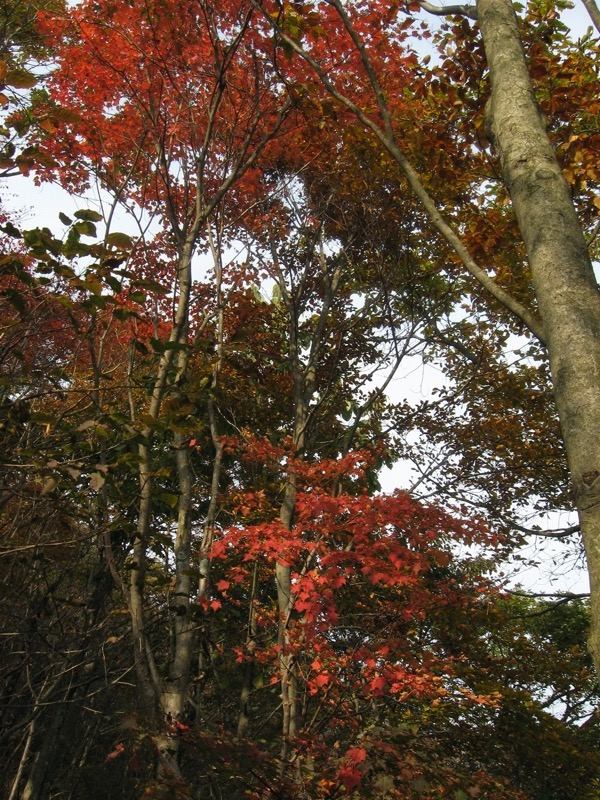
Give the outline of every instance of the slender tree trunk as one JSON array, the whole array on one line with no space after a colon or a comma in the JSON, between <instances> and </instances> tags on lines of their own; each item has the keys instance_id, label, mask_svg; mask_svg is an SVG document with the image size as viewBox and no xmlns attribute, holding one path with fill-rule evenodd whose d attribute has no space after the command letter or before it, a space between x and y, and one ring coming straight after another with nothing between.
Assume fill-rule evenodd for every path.
<instances>
[{"instance_id":1,"label":"slender tree trunk","mask_svg":"<svg viewBox=\"0 0 600 800\"><path fill-rule=\"evenodd\" d=\"M210 224L207 225L207 233L215 274L216 310L216 327L215 342L216 358L212 369L211 390L207 402L207 411L214 454L209 498L198 562L199 574L198 599L206 597L210 587L210 550L213 544L218 510L219 492L223 462L224 448L219 431L217 411L214 395L219 385L224 353L224 306L222 284L223 278L222 250L220 237L222 221L218 221L215 234ZM198 655L198 672L202 675L207 673L209 668L208 620L205 618L200 635L203 640ZM198 683L196 693L196 703L200 704L200 695L202 691L202 684Z\"/></svg>"},{"instance_id":2,"label":"slender tree trunk","mask_svg":"<svg viewBox=\"0 0 600 800\"><path fill-rule=\"evenodd\" d=\"M278 562L275 566L275 578L277 591L279 618L278 638L282 709L281 773L284 774L290 755L290 744L296 733L296 702L297 688L296 667L289 634L289 625L293 607L293 595L291 577L292 572L290 564ZM292 473L288 478L285 495L280 514L280 520L288 530L292 530L296 496L296 476Z\"/></svg>"},{"instance_id":3,"label":"slender tree trunk","mask_svg":"<svg viewBox=\"0 0 600 800\"><path fill-rule=\"evenodd\" d=\"M29 724L28 731L16 774L12 782L10 793L7 800L16 800L18 789L28 761L34 735L36 724L35 717Z\"/></svg>"},{"instance_id":4,"label":"slender tree trunk","mask_svg":"<svg viewBox=\"0 0 600 800\"><path fill-rule=\"evenodd\" d=\"M70 727L69 723L76 715L76 708L72 704L74 692L68 692L63 702L59 702L52 710L50 724L44 735L43 739L30 770L20 800L42 800L47 796L48 784L55 772L57 764L62 756L66 735Z\"/></svg>"},{"instance_id":5,"label":"slender tree trunk","mask_svg":"<svg viewBox=\"0 0 600 800\"><path fill-rule=\"evenodd\" d=\"M247 732L250 720L250 716L249 701L253 685L255 668L254 651L258 629L256 620L255 605L258 577L258 564L256 561L254 564L249 606L246 640L248 659L244 666L244 672L240 697L240 709L238 717L237 734L240 738L245 736Z\"/></svg>"},{"instance_id":6,"label":"slender tree trunk","mask_svg":"<svg viewBox=\"0 0 600 800\"><path fill-rule=\"evenodd\" d=\"M554 391L589 568L592 597L592 626L589 643L598 674L600 670L600 296L585 240L574 209L570 189L563 176L546 132L545 124L536 102L519 34L517 20L510 0L478 0L478 16L490 71L492 94L489 106L494 142L500 156L505 183L509 191L527 252L547 345Z\"/></svg>"},{"instance_id":7,"label":"slender tree trunk","mask_svg":"<svg viewBox=\"0 0 600 800\"><path fill-rule=\"evenodd\" d=\"M196 628L191 612L192 577L191 564L191 507L192 479L188 448L183 435L178 433L175 438L177 473L180 493L177 527L174 548L175 571L171 605L174 647L168 673L161 688L160 703L163 723L155 741L160 761L159 778L181 778L179 764L180 738L180 726L183 722L196 636Z\"/></svg>"},{"instance_id":8,"label":"slender tree trunk","mask_svg":"<svg viewBox=\"0 0 600 800\"><path fill-rule=\"evenodd\" d=\"M144 441L140 446L140 500L137 536L134 545L129 598L138 686L141 709L155 728L153 739L159 756L158 778L178 781L181 776L179 766L179 728L187 696L195 638L195 628L191 620L190 603L192 589L191 564L191 509L192 475L186 436L176 432L174 438L176 473L179 492L178 514L174 545L174 586L171 616L174 646L171 660L164 676L159 673L152 647L147 635L145 616L145 586L147 555L152 536L152 514L154 483L152 451L153 429L148 425L143 432ZM197 233L195 228L181 245L178 267L179 296L174 322L169 341L180 347L165 350L159 364L148 414L153 419L159 418L166 390L180 391L185 379L188 361L188 330L191 287L191 264Z\"/></svg>"},{"instance_id":9,"label":"slender tree trunk","mask_svg":"<svg viewBox=\"0 0 600 800\"><path fill-rule=\"evenodd\" d=\"M278 638L282 709L281 775L283 776L288 766L291 752L291 743L297 732L297 666L291 649L290 630L290 621L294 603L292 581L292 567L286 562L277 562L275 566L275 580L277 593L279 617ZM294 388L294 420L293 441L295 454L302 453L306 445L306 433L310 401L314 392L314 371L302 365L297 335L299 324L297 298L292 298L288 292L284 280L280 277L280 288L288 309L290 340L289 346ZM291 531L293 527L297 493L297 475L291 470L287 477L283 501L280 510L280 521L287 530Z\"/></svg>"},{"instance_id":10,"label":"slender tree trunk","mask_svg":"<svg viewBox=\"0 0 600 800\"><path fill-rule=\"evenodd\" d=\"M214 538L214 531L218 508L218 499L223 457L223 445L219 434L214 394L219 386L220 376L223 364L224 344L224 325L223 274L221 236L221 229L219 225L215 234L210 224L206 228L215 272L216 312L216 329L215 342L216 358L213 366L211 382L211 392L208 398L207 409L212 443L215 451L211 481L209 504L205 521L203 537L200 550L199 567L200 577L199 596L204 597L208 593L210 564L209 554Z\"/></svg>"},{"instance_id":11,"label":"slender tree trunk","mask_svg":"<svg viewBox=\"0 0 600 800\"><path fill-rule=\"evenodd\" d=\"M84 644L79 652L79 664L72 669L64 672L48 695L42 699L42 705L48 704L46 718L36 714L30 726L30 735L26 747L29 752L34 751L22 791L19 796L21 800L44 800L49 797L65 757L65 749L84 727L82 716L89 687L98 679L103 670L103 664L99 661L90 660L91 636ZM43 728L38 745L31 741L31 731ZM18 778L22 781L25 753L18 768ZM17 791L14 783L11 797Z\"/></svg>"},{"instance_id":12,"label":"slender tree trunk","mask_svg":"<svg viewBox=\"0 0 600 800\"><path fill-rule=\"evenodd\" d=\"M294 419L293 440L295 455L304 454L307 446L307 430L310 413L310 404L314 397L316 386L316 367L324 346L327 323L341 277L341 260L330 276L321 233L314 243L313 256L317 258L326 290L319 316L311 337L309 354L304 364L298 338L304 278L300 281L293 294L288 289L278 259L275 244L271 243L273 260L279 274L279 287L287 309L289 330L289 351L294 389ZM279 620L278 643L280 650L279 660L281 681L282 721L281 775L283 775L289 763L291 752L291 742L297 734L298 726L297 701L298 669L292 652L289 628L294 603L291 565L279 561L275 566L275 577L278 601ZM289 531L293 528L297 494L297 476L292 470L288 476L283 500L280 510L280 521Z\"/></svg>"}]
</instances>

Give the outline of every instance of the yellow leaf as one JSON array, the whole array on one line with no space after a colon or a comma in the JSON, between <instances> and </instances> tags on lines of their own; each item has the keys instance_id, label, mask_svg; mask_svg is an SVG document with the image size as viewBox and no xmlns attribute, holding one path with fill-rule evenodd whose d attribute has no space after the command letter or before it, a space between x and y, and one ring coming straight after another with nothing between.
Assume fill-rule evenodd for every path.
<instances>
[{"instance_id":1,"label":"yellow leaf","mask_svg":"<svg viewBox=\"0 0 600 800\"><path fill-rule=\"evenodd\" d=\"M39 125L42 129L49 133L55 133L58 127L54 121L50 118L47 118L40 120Z\"/></svg>"}]
</instances>

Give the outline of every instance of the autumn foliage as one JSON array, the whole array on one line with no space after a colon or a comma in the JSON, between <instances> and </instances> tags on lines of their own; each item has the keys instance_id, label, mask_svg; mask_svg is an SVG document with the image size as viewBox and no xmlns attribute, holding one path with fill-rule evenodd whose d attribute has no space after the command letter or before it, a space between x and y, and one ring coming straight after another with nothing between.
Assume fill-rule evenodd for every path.
<instances>
[{"instance_id":1,"label":"autumn foliage","mask_svg":"<svg viewBox=\"0 0 600 800\"><path fill-rule=\"evenodd\" d=\"M470 250L521 303L534 303L531 277L485 127L486 71L477 30L462 17L432 28L413 6L348 3L349 24L336 3L85 1L65 8L53 2L24 17L18 3L7 5L0 65L4 178L58 184L81 200L77 209L57 209L53 227L29 227L3 204L0 260L0 654L0 783L8 799L81 798L395 798L399 800L568 800L595 796L600 779L595 680L585 645L588 608L584 598L529 598L503 576L535 510L553 515L573 508L542 345L464 272L376 133L392 130ZM573 44L551 3L535 2L523 13L522 26L541 107L586 229L597 231L597 43L591 36ZM442 377L437 391L414 401L414 372L434 368ZM384 470L395 465L400 488L384 492Z\"/></svg>"}]
</instances>

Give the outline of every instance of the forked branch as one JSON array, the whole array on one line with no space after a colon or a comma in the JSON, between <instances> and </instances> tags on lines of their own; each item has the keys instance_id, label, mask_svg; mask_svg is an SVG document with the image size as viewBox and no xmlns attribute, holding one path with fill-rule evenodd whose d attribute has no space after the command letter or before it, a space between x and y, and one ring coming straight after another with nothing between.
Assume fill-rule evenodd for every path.
<instances>
[{"instance_id":1,"label":"forked branch","mask_svg":"<svg viewBox=\"0 0 600 800\"><path fill-rule=\"evenodd\" d=\"M390 115L374 69L367 54L365 46L351 22L340 0L328 0L329 4L335 9L358 51L376 98L379 112L384 122L383 129L343 92L338 89L322 66L302 46L299 42L287 35L278 23L261 9L282 42L302 58L312 69L330 95L353 114L376 138L401 169L413 191L421 203L434 226L458 256L466 269L495 299L521 321L541 343L545 345L543 325L537 315L508 293L482 268L474 260L460 237L446 220L425 187L419 175L397 144L390 122ZM255 7L261 8L257 0L252 0Z\"/></svg>"}]
</instances>

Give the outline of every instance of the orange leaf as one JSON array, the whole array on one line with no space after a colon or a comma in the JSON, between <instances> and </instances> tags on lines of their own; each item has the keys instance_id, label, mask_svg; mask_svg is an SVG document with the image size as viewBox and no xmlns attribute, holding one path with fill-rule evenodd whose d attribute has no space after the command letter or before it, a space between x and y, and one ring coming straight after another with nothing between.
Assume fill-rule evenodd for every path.
<instances>
[{"instance_id":1,"label":"orange leaf","mask_svg":"<svg viewBox=\"0 0 600 800\"><path fill-rule=\"evenodd\" d=\"M125 750L125 745L121 742L116 745L114 750L110 753L109 753L105 759L105 764L113 760L123 753Z\"/></svg>"}]
</instances>

